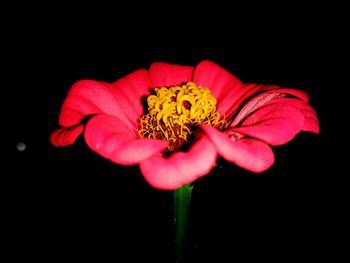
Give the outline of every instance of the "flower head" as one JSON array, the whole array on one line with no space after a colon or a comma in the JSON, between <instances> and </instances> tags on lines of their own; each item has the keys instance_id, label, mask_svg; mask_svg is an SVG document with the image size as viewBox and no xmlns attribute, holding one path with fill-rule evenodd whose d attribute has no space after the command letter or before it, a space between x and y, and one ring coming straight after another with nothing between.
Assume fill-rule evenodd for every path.
<instances>
[{"instance_id":1,"label":"flower head","mask_svg":"<svg viewBox=\"0 0 350 263\"><path fill-rule=\"evenodd\" d=\"M138 70L110 84L89 80L82 80L73 85L64 103L60 114L59 123L62 127L51 134L50 141L57 146L66 146L72 144L80 134L84 133L86 143L92 150L118 164L125 165L139 164L142 173L147 181L153 186L160 189L174 189L190 183L209 172L214 167L218 154L225 159L253 172L261 172L269 168L274 163L274 155L269 145L276 146L289 142L299 131L320 132L316 112L307 104L309 96L303 91L270 85L244 84L232 74L211 61L203 61L194 68L158 62L151 65L150 70Z\"/></svg>"},{"instance_id":2,"label":"flower head","mask_svg":"<svg viewBox=\"0 0 350 263\"><path fill-rule=\"evenodd\" d=\"M224 121L220 119L220 113L216 112L216 100L209 90L200 86L198 88L194 82L189 82L180 86L176 86L168 88L164 87L155 89L156 95L151 95L147 97L148 113L140 118L140 123L139 134L141 138L150 138L162 140L167 140L169 143L167 151L172 152L179 149L184 143L188 143L194 128L201 124L217 127L224 125Z\"/></svg>"}]
</instances>

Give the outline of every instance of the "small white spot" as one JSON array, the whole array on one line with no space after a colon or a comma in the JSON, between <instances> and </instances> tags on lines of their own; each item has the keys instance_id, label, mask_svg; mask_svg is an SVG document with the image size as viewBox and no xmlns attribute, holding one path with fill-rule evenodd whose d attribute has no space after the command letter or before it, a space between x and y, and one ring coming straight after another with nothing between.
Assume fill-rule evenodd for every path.
<instances>
[{"instance_id":1,"label":"small white spot","mask_svg":"<svg viewBox=\"0 0 350 263\"><path fill-rule=\"evenodd\" d=\"M16 147L18 151L19 151L23 152L26 148L26 144L22 142L18 142L20 143L17 143Z\"/></svg>"}]
</instances>

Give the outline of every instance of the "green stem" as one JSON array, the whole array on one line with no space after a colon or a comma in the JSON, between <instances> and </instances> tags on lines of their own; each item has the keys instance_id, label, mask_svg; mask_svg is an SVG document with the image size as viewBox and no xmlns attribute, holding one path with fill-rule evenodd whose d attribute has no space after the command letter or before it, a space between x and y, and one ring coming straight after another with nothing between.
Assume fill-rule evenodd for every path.
<instances>
[{"instance_id":1,"label":"green stem","mask_svg":"<svg viewBox=\"0 0 350 263\"><path fill-rule=\"evenodd\" d=\"M188 219L190 208L191 197L192 193L193 185L186 185L179 188L174 191L174 215L175 237L175 250L176 262L180 262L182 257L183 257L185 244L186 235L186 231Z\"/></svg>"}]
</instances>

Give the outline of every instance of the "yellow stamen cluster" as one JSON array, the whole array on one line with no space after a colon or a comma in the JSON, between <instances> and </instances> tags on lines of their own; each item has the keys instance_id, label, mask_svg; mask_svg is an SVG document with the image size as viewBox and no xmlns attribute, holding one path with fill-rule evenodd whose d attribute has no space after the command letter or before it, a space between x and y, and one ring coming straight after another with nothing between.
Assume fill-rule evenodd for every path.
<instances>
[{"instance_id":1,"label":"yellow stamen cluster","mask_svg":"<svg viewBox=\"0 0 350 263\"><path fill-rule=\"evenodd\" d=\"M208 89L191 82L180 86L176 86L168 88L164 87L155 89L155 95L150 95L147 99L148 109L148 113L140 118L140 126L138 132L141 137L145 138L160 139L170 141L168 151L170 152L180 148L183 143L188 141L194 127L204 123L211 126L222 128L225 123L221 118L220 113L216 112L216 106L217 102L215 98Z\"/></svg>"}]
</instances>

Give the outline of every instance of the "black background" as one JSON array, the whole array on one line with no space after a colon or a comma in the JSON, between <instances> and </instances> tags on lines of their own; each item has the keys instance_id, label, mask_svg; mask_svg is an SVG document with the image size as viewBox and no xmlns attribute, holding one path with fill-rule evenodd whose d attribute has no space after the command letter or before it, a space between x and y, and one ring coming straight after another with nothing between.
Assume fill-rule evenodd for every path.
<instances>
[{"instance_id":1,"label":"black background","mask_svg":"<svg viewBox=\"0 0 350 263\"><path fill-rule=\"evenodd\" d=\"M221 159L211 173L196 182L193 194L187 250L188 262L201 262L210 256L221 257L234 261L242 257L279 260L333 257L335 252L333 245L340 228L342 193L338 192L337 172L335 168L330 169L333 153L330 132L334 121L328 108L337 106L329 95L331 82L329 78L334 50L322 42L324 35L318 33L317 29L300 31L290 27L282 32L259 30L257 34L247 30L245 35L223 38L221 32L184 36L174 32L173 37L167 38L133 32L130 37L113 31L94 30L83 23L67 32L63 28L36 41L29 39L13 52L13 58L8 65L9 77L17 87L14 91L17 106L14 114L12 152L16 161L6 189L10 235L8 242L16 257L51 259L99 259L106 256L117 262L149 261L172 262L172 192L153 189L145 182L137 166L131 167L118 166L93 153L80 138L74 145L64 148L55 148L49 144L48 137L57 127L60 108L71 85L79 79L91 79L111 82L139 68L148 68L152 62L161 61L194 66L203 59L213 60L245 82L273 84L305 90L310 96L310 103L319 115L321 133L317 135L302 132L288 144L274 148L276 162L272 168L261 174L253 174ZM16 149L17 142L25 142L26 148L23 152Z\"/></svg>"}]
</instances>

